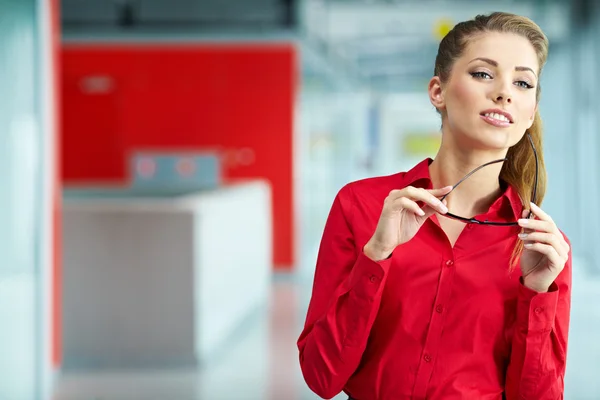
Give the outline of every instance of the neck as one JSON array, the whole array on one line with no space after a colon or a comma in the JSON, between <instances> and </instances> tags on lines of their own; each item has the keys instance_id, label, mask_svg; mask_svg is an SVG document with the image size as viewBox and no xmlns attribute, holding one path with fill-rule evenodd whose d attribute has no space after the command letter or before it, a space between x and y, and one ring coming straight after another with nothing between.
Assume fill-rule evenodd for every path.
<instances>
[{"instance_id":1,"label":"neck","mask_svg":"<svg viewBox=\"0 0 600 400\"><path fill-rule=\"evenodd\" d=\"M495 163L481 169L462 182L446 199L449 209L456 214L467 217L471 217L486 212L502 191L499 178L503 163ZM434 188L455 185L469 173L478 167L488 162L499 159L504 158L505 154L486 152L462 152L442 146L435 159L429 168L430 174Z\"/></svg>"}]
</instances>

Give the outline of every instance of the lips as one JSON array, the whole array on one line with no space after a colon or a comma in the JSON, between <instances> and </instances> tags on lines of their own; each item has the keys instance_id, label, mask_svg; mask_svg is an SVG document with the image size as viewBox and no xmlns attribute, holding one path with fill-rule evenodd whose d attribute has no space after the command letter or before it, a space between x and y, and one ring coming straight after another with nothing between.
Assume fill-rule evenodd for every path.
<instances>
[{"instance_id":1,"label":"lips","mask_svg":"<svg viewBox=\"0 0 600 400\"><path fill-rule=\"evenodd\" d=\"M511 124L508 119L507 120L504 116L500 116L497 114L485 114L480 116L483 120L485 122L490 125L500 128L507 128L511 126Z\"/></svg>"},{"instance_id":2,"label":"lips","mask_svg":"<svg viewBox=\"0 0 600 400\"><path fill-rule=\"evenodd\" d=\"M503 110L499 109L489 109L480 113L481 116L486 118L488 119L492 119L500 122L512 124L514 121L511 114Z\"/></svg>"}]
</instances>

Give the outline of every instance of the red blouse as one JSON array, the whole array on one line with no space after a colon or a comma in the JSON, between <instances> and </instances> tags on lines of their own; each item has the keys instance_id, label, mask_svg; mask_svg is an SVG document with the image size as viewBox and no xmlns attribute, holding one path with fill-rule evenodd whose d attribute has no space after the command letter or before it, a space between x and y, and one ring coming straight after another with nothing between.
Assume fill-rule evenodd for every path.
<instances>
[{"instance_id":1,"label":"red blouse","mask_svg":"<svg viewBox=\"0 0 600 400\"><path fill-rule=\"evenodd\" d=\"M313 290L304 328L298 340L301 368L307 385L322 398L332 398L342 390L356 400L394 399L426 399L430 400L475 399L541 400L563 398L570 306L571 258L547 293L540 294L523 286L519 267L509 273L509 260L518 239L519 226L499 227L468 224L452 248L435 215L428 219L413 239L396 248L391 258L376 263L364 255L362 249L375 231L384 200L391 190L410 186L432 189L427 159L408 172L357 181L343 187L334 200L323 234L316 267ZM522 206L516 191L509 186L482 217L491 220L514 221L521 216Z\"/></svg>"}]
</instances>

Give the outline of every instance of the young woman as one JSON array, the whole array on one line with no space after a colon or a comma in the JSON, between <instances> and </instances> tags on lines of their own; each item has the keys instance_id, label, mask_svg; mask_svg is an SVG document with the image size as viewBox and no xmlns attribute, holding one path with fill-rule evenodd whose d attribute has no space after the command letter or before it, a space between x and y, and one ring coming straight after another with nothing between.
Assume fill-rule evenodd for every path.
<instances>
[{"instance_id":1,"label":"young woman","mask_svg":"<svg viewBox=\"0 0 600 400\"><path fill-rule=\"evenodd\" d=\"M495 13L460 23L441 41L429 90L430 101L442 117L442 144L434 160L426 159L407 172L353 182L341 189L334 201L323 234L315 272L313 291L303 332L298 341L301 368L308 386L322 398L332 398L342 390L354 400L394 399L478 399L538 400L563 398L570 307L571 255L569 243L548 214L539 207L545 194L546 178L542 152L542 129L538 109L541 70L547 58L548 42L542 30L530 19L506 13Z\"/></svg>"}]
</instances>

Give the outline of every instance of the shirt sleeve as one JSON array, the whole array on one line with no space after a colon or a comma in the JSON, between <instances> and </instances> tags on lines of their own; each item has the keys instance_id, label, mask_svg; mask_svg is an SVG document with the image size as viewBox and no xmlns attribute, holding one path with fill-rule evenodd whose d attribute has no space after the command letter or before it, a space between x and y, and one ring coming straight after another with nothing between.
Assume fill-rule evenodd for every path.
<instances>
[{"instance_id":1,"label":"shirt sleeve","mask_svg":"<svg viewBox=\"0 0 600 400\"><path fill-rule=\"evenodd\" d=\"M521 282L517 302L516 324L513 336L511 356L506 377L506 400L559 400L564 398L564 383L570 314L572 271L572 261L570 252L567 263L547 293L538 293L527 288Z\"/></svg>"},{"instance_id":2,"label":"shirt sleeve","mask_svg":"<svg viewBox=\"0 0 600 400\"><path fill-rule=\"evenodd\" d=\"M383 289L390 263L390 259L377 262L371 260L357 247L352 230L351 219L354 197L349 186L345 186L336 197L329 214L321 241L317 260L312 293L304 328L297 342L301 368L305 380L310 389L322 398L331 398L341 392L346 383L357 368L365 348L369 334L379 308Z\"/></svg>"}]
</instances>

